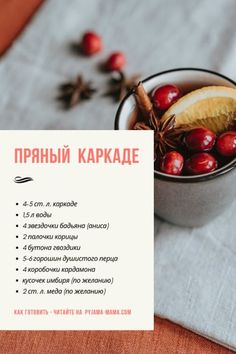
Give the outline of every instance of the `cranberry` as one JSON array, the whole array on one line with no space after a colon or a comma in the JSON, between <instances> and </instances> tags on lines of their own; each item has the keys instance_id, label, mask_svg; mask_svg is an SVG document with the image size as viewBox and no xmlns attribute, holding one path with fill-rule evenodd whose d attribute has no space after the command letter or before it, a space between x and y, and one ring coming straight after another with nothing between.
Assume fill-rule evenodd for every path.
<instances>
[{"instance_id":1,"label":"cranberry","mask_svg":"<svg viewBox=\"0 0 236 354\"><path fill-rule=\"evenodd\" d=\"M187 172L192 175L196 175L205 174L214 171L217 167L217 162L215 158L215 157L208 153L200 152L202 153L197 153L191 156L186 162L185 167Z\"/></svg>"},{"instance_id":2,"label":"cranberry","mask_svg":"<svg viewBox=\"0 0 236 354\"><path fill-rule=\"evenodd\" d=\"M186 134L185 139L185 143L188 149L192 151L208 151L212 149L215 143L216 139L216 135L210 130L206 128L200 127L190 131L190 132Z\"/></svg>"},{"instance_id":3,"label":"cranberry","mask_svg":"<svg viewBox=\"0 0 236 354\"><path fill-rule=\"evenodd\" d=\"M83 36L81 44L81 48L84 54L87 55L93 55L101 51L103 46L101 37L96 33L91 31L92 32L86 32Z\"/></svg>"},{"instance_id":4,"label":"cranberry","mask_svg":"<svg viewBox=\"0 0 236 354\"><path fill-rule=\"evenodd\" d=\"M163 110L167 110L172 104L178 100L181 96L182 95L180 90L177 86L170 84L158 87L153 91L152 95L152 99L154 104L158 109Z\"/></svg>"},{"instance_id":5,"label":"cranberry","mask_svg":"<svg viewBox=\"0 0 236 354\"><path fill-rule=\"evenodd\" d=\"M121 52L113 52L109 57L106 63L106 66L107 70L111 71L120 70L123 68L126 62L126 60L125 55Z\"/></svg>"},{"instance_id":6,"label":"cranberry","mask_svg":"<svg viewBox=\"0 0 236 354\"><path fill-rule=\"evenodd\" d=\"M173 151L166 153L163 157L161 161L160 168L161 171L167 174L174 175L180 175L182 171L184 163L184 159L182 155L176 151Z\"/></svg>"},{"instance_id":7,"label":"cranberry","mask_svg":"<svg viewBox=\"0 0 236 354\"><path fill-rule=\"evenodd\" d=\"M225 133L221 134L217 140L216 147L217 150L221 155L229 157L230 156L236 155L236 132L232 131L229 131Z\"/></svg>"}]
</instances>

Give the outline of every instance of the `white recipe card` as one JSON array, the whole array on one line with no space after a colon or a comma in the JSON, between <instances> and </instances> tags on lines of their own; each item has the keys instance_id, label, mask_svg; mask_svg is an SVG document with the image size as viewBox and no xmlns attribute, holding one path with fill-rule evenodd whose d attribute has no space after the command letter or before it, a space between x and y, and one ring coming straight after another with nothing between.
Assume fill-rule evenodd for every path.
<instances>
[{"instance_id":1,"label":"white recipe card","mask_svg":"<svg viewBox=\"0 0 236 354\"><path fill-rule=\"evenodd\" d=\"M0 189L1 201L0 206L1 224L0 271L1 285L0 330L78 330L82 329L145 330L153 330L153 132L121 131L0 131L0 160L1 172Z\"/></svg>"}]
</instances>

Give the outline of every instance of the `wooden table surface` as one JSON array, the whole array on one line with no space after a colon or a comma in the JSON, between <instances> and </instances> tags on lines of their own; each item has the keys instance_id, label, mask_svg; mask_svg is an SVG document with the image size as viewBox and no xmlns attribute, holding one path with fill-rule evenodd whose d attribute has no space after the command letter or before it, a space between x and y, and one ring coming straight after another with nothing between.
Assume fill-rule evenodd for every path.
<instances>
[{"instance_id":1,"label":"wooden table surface","mask_svg":"<svg viewBox=\"0 0 236 354\"><path fill-rule=\"evenodd\" d=\"M133 331L129 332L125 331L18 331L0 331L0 354L78 354L82 353L91 354L140 354L149 354L153 353L162 354L210 354L214 353L221 354L234 353L181 327L166 320L155 318L155 331ZM0 0L0 55L3 55L17 36L26 25L43 0Z\"/></svg>"}]
</instances>

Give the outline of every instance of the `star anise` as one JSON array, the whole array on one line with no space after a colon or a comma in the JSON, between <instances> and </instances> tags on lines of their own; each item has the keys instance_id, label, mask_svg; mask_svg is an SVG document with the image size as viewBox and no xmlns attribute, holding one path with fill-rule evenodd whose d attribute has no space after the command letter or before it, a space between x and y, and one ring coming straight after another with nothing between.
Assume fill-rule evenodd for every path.
<instances>
[{"instance_id":1,"label":"star anise","mask_svg":"<svg viewBox=\"0 0 236 354\"><path fill-rule=\"evenodd\" d=\"M123 71L115 71L112 75L112 76L109 83L110 84L110 88L106 91L104 95L107 96L111 96L114 100L118 102L123 99L123 98L127 93L129 91L134 88L137 84L138 78L139 80L140 75L136 74L129 77L127 77Z\"/></svg>"},{"instance_id":2,"label":"star anise","mask_svg":"<svg viewBox=\"0 0 236 354\"><path fill-rule=\"evenodd\" d=\"M181 143L182 136L183 132L183 129L174 127L176 124L175 119L175 115L172 115L164 121L160 120L157 116L152 115L152 117L146 122L142 121L135 124L133 129L138 130L154 130L154 155L155 161L159 157L163 156L167 150L172 149L176 149Z\"/></svg>"},{"instance_id":3,"label":"star anise","mask_svg":"<svg viewBox=\"0 0 236 354\"><path fill-rule=\"evenodd\" d=\"M158 115L157 111L153 105L151 100L144 87L142 82L139 82L137 86L134 89L134 94L137 104L138 108L139 120L135 124L133 128L135 130L154 130L154 160L158 159L165 154L165 152L172 149L176 149L180 145L184 130L183 127L179 128L176 127L176 120L175 115L172 115L165 120L162 120Z\"/></svg>"},{"instance_id":4,"label":"star anise","mask_svg":"<svg viewBox=\"0 0 236 354\"><path fill-rule=\"evenodd\" d=\"M93 86L91 81L84 81L82 75L78 75L74 81L65 83L59 86L59 95L57 99L62 102L65 109L68 109L73 107L77 104L82 100L86 100L91 98L92 96L96 91L96 90Z\"/></svg>"}]
</instances>

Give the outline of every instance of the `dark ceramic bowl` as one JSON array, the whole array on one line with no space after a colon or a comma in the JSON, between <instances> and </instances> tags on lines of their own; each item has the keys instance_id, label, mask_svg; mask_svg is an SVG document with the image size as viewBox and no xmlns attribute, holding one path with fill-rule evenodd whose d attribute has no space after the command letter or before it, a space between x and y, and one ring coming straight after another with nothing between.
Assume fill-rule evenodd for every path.
<instances>
[{"instance_id":1,"label":"dark ceramic bowl","mask_svg":"<svg viewBox=\"0 0 236 354\"><path fill-rule=\"evenodd\" d=\"M189 176L173 176L167 175L158 171L154 171L155 213L164 219L175 224L194 227L203 225L219 215L233 202L236 197L236 190L235 186L236 180L236 158L233 161L211 173L205 175ZM232 87L236 88L236 83L230 79L222 75L212 71L201 69L187 68L175 69L159 73L143 80L144 87L149 92L157 86L169 83L174 83L185 92L205 86L214 85L218 85ZM122 101L118 109L115 120L115 130L129 129L132 124L133 114L136 108L136 103L131 91Z\"/></svg>"}]
</instances>

